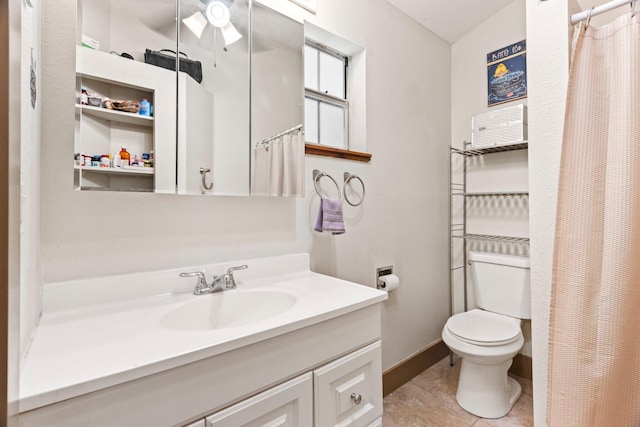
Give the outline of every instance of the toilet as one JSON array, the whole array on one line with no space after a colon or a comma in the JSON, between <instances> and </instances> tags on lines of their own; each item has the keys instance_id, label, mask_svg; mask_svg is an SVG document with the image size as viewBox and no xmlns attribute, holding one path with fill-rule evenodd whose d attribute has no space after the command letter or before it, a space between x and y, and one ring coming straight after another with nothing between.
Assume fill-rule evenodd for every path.
<instances>
[{"instance_id":1,"label":"toilet","mask_svg":"<svg viewBox=\"0 0 640 427\"><path fill-rule=\"evenodd\" d=\"M524 340L521 329L521 319L531 319L530 296L530 263L528 257L476 252L470 252L468 259L471 266L476 302L479 308L457 314L449 318L443 329L442 338L449 349L461 357L462 362L456 397L458 404L468 412L483 418L499 418L507 414L520 396L522 391L519 383L507 374L513 358L523 346Z\"/></svg>"}]
</instances>

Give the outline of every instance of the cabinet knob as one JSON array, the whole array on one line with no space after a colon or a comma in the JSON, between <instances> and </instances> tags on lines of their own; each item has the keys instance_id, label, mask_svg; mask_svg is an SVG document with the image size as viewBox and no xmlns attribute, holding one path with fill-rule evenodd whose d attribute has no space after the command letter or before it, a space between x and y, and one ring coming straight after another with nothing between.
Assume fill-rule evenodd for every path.
<instances>
[{"instance_id":1,"label":"cabinet knob","mask_svg":"<svg viewBox=\"0 0 640 427\"><path fill-rule=\"evenodd\" d=\"M359 405L361 403L362 399L362 398L361 394L353 392L350 396L355 405Z\"/></svg>"}]
</instances>

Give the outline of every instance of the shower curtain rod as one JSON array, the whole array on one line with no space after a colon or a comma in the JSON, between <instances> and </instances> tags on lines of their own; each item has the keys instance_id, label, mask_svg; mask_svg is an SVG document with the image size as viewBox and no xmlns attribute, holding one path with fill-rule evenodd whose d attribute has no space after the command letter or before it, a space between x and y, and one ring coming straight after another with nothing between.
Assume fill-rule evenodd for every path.
<instances>
[{"instance_id":1,"label":"shower curtain rod","mask_svg":"<svg viewBox=\"0 0 640 427\"><path fill-rule=\"evenodd\" d=\"M261 141L256 144L256 147L261 144L264 144L279 137L295 131L301 129L303 125L301 124L300 124L296 126L265 139Z\"/></svg>"},{"instance_id":2,"label":"shower curtain rod","mask_svg":"<svg viewBox=\"0 0 640 427\"><path fill-rule=\"evenodd\" d=\"M571 24L574 25L582 21L589 19L590 17L598 15L617 8L630 3L635 3L636 0L614 0L609 2L593 8L588 10L583 11L572 15L571 18Z\"/></svg>"}]
</instances>

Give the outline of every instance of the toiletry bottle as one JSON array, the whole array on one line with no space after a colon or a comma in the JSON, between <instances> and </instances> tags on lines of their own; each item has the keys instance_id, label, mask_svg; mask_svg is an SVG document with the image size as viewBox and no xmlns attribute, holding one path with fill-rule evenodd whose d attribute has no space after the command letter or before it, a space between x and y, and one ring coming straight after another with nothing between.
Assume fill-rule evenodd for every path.
<instances>
[{"instance_id":1,"label":"toiletry bottle","mask_svg":"<svg viewBox=\"0 0 640 427\"><path fill-rule=\"evenodd\" d=\"M81 104L85 105L89 105L88 98L88 94L86 89L82 88L81 93Z\"/></svg>"},{"instance_id":2,"label":"toiletry bottle","mask_svg":"<svg viewBox=\"0 0 640 427\"><path fill-rule=\"evenodd\" d=\"M114 152L113 157L113 168L121 168L122 166L121 161L121 157L119 153L118 152Z\"/></svg>"},{"instance_id":3,"label":"toiletry bottle","mask_svg":"<svg viewBox=\"0 0 640 427\"><path fill-rule=\"evenodd\" d=\"M131 165L130 164L130 155L127 151L125 146L123 146L119 154L121 158L121 163L123 167Z\"/></svg>"},{"instance_id":4,"label":"toiletry bottle","mask_svg":"<svg viewBox=\"0 0 640 427\"><path fill-rule=\"evenodd\" d=\"M145 116L150 116L151 114L151 109L150 102L145 98L143 98L140 104L139 114Z\"/></svg>"},{"instance_id":5,"label":"toiletry bottle","mask_svg":"<svg viewBox=\"0 0 640 427\"><path fill-rule=\"evenodd\" d=\"M109 168L110 165L109 156L110 155L104 154L102 155L101 156L100 163L100 167L103 168Z\"/></svg>"}]
</instances>

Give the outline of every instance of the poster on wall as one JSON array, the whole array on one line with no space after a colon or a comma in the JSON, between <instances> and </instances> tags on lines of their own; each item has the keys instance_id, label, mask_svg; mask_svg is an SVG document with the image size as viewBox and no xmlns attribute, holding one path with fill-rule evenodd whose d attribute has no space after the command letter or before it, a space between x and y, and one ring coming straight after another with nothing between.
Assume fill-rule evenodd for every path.
<instances>
[{"instance_id":1,"label":"poster on wall","mask_svg":"<svg viewBox=\"0 0 640 427\"><path fill-rule=\"evenodd\" d=\"M527 96L526 63L526 39L506 47L487 54L488 107L524 98Z\"/></svg>"},{"instance_id":2,"label":"poster on wall","mask_svg":"<svg viewBox=\"0 0 640 427\"><path fill-rule=\"evenodd\" d=\"M292 2L315 14L316 12L317 4L317 0L289 0Z\"/></svg>"}]
</instances>

